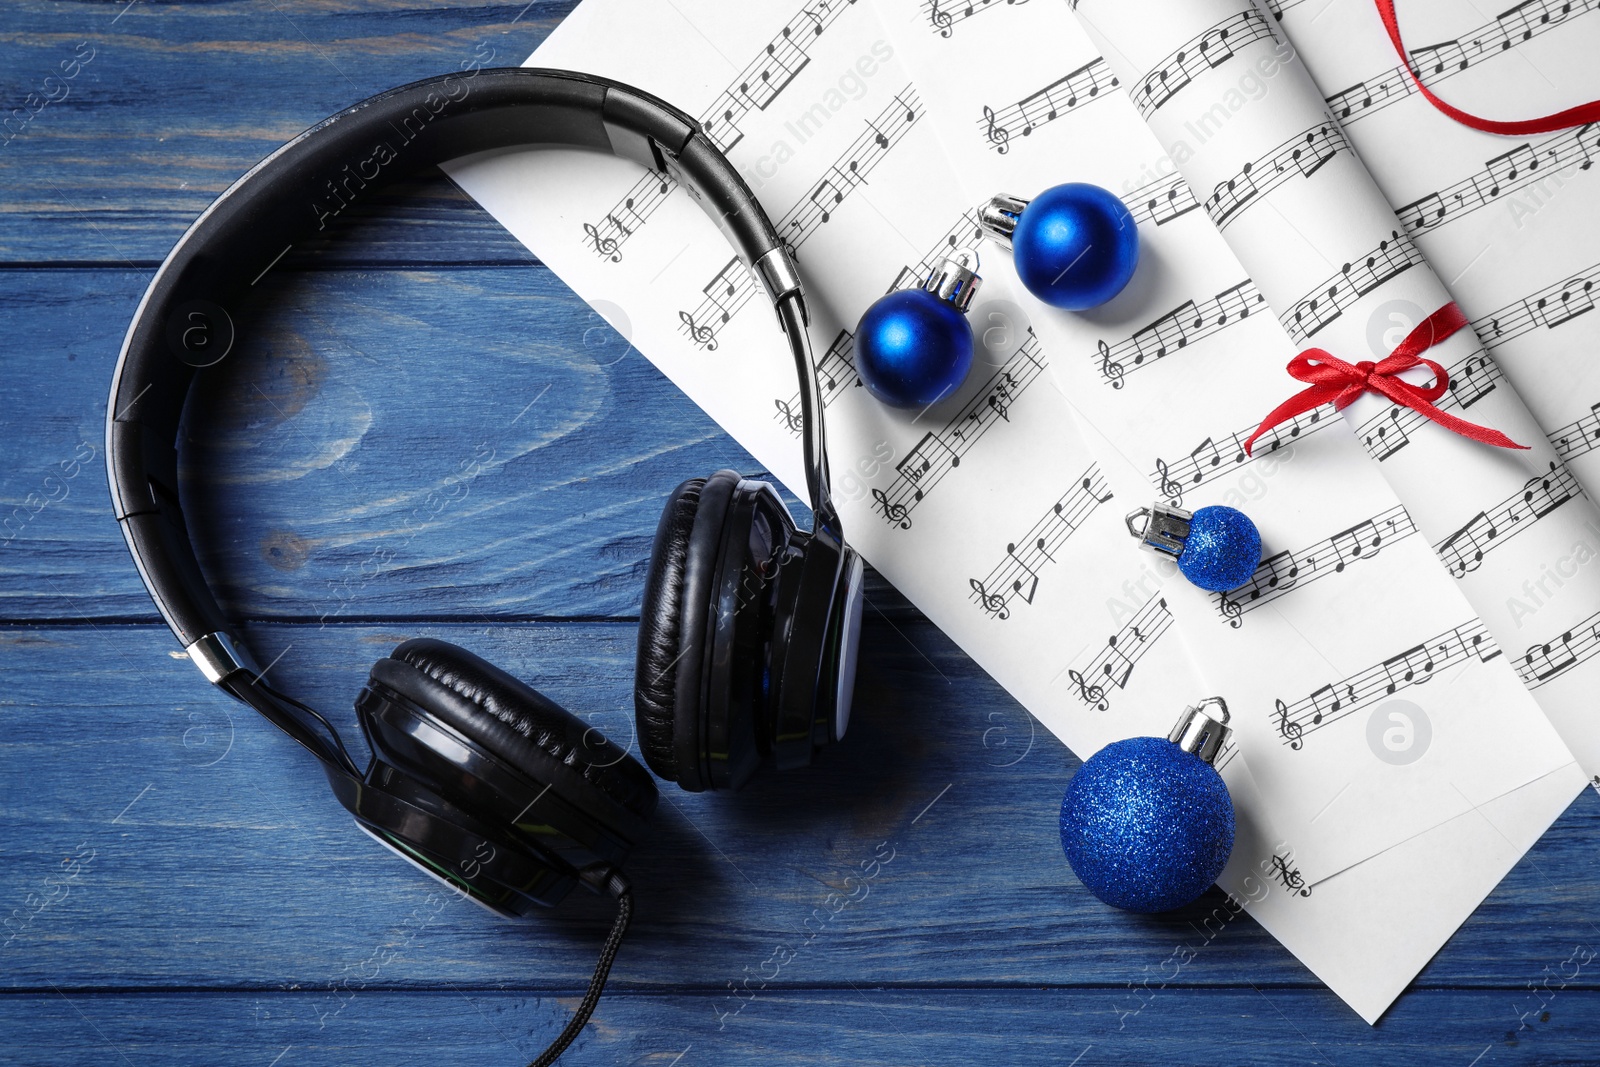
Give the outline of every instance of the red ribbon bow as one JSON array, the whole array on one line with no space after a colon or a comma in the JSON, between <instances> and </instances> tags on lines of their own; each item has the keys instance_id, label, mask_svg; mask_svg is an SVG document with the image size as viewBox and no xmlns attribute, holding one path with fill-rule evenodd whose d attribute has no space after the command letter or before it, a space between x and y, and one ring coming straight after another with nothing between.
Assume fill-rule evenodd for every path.
<instances>
[{"instance_id":1,"label":"red ribbon bow","mask_svg":"<svg viewBox=\"0 0 1600 1067\"><path fill-rule=\"evenodd\" d=\"M1445 304L1411 331L1389 356L1377 363L1365 361L1352 365L1317 347L1303 351L1288 364L1289 375L1311 385L1272 410L1245 444L1245 454L1251 454L1254 441L1274 426L1331 401L1340 411L1368 391L1376 391L1398 404L1410 408L1454 432L1475 441L1504 448L1525 449L1499 431L1473 424L1437 408L1434 404L1448 389L1449 376L1442 364L1419 355L1466 326L1469 322L1455 302ZM1414 386L1398 377L1401 372L1420 365L1431 369L1435 381L1427 387Z\"/></svg>"}]
</instances>

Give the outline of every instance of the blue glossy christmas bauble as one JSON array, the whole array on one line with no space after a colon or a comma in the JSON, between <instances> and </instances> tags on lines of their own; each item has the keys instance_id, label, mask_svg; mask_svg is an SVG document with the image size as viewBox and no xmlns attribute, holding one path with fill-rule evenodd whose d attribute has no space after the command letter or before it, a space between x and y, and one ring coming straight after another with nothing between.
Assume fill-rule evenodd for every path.
<instances>
[{"instance_id":1,"label":"blue glossy christmas bauble","mask_svg":"<svg viewBox=\"0 0 1600 1067\"><path fill-rule=\"evenodd\" d=\"M1066 788L1060 814L1061 843L1069 863L1081 882L1105 904L1147 914L1169 910L1193 901L1218 879L1227 863L1235 837L1235 811L1227 788L1214 766L1161 737L1136 737L1109 744L1084 764Z\"/></svg>"},{"instance_id":2,"label":"blue glossy christmas bauble","mask_svg":"<svg viewBox=\"0 0 1600 1067\"><path fill-rule=\"evenodd\" d=\"M954 393L965 380L973 361L974 343L971 327L963 313L933 293L920 288L892 292L878 299L861 318L855 338L856 367L862 381L878 400L898 408L926 407Z\"/></svg>"},{"instance_id":3,"label":"blue glossy christmas bauble","mask_svg":"<svg viewBox=\"0 0 1600 1067\"><path fill-rule=\"evenodd\" d=\"M1177 561L1180 570L1189 581L1207 591L1224 592L1238 588L1249 580L1259 565L1261 556L1261 538L1255 525L1245 514L1231 507L1216 505L1201 508L1193 514L1183 549Z\"/></svg>"},{"instance_id":4,"label":"blue glossy christmas bauble","mask_svg":"<svg viewBox=\"0 0 1600 1067\"><path fill-rule=\"evenodd\" d=\"M1075 311L1089 309L1111 300L1125 287L1135 271L1139 253L1138 228L1124 203L1109 191L1089 183L1069 183L1050 188L1028 203L1019 217L1011 239L1015 269L1028 291L1052 306Z\"/></svg>"}]
</instances>

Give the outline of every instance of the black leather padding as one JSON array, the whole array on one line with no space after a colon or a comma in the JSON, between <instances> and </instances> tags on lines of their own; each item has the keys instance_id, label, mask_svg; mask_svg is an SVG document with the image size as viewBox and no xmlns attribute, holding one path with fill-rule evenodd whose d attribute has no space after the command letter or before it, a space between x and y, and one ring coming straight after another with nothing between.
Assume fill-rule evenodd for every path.
<instances>
[{"instance_id":1,"label":"black leather padding","mask_svg":"<svg viewBox=\"0 0 1600 1067\"><path fill-rule=\"evenodd\" d=\"M682 589L687 548L705 479L696 477L681 483L669 498L663 510L654 539L640 616L635 671L635 699L636 725L642 753L649 768L665 780L678 781L678 771L673 739L673 714L675 703Z\"/></svg>"},{"instance_id":2,"label":"black leather padding","mask_svg":"<svg viewBox=\"0 0 1600 1067\"><path fill-rule=\"evenodd\" d=\"M465 649L441 640L421 638L406 641L373 667L371 677L431 712L437 719L534 780L548 785L566 800L614 828L625 827L635 819L620 819L606 807L614 804L636 819L649 819L659 797L652 777L625 751L571 713L517 679Z\"/></svg>"},{"instance_id":3,"label":"black leather padding","mask_svg":"<svg viewBox=\"0 0 1600 1067\"><path fill-rule=\"evenodd\" d=\"M703 486L685 551L679 614L679 651L673 721L673 739L679 787L695 793L712 787L707 746L707 685L711 669L712 637L717 618L716 589L718 562L728 533L731 502L741 478L735 471L723 469L710 475Z\"/></svg>"}]
</instances>

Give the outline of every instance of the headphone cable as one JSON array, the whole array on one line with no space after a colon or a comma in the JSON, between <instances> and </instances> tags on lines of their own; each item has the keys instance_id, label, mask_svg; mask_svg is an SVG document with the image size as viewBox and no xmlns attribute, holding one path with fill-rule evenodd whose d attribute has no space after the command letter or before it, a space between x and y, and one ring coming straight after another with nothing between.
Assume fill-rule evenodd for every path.
<instances>
[{"instance_id":1,"label":"headphone cable","mask_svg":"<svg viewBox=\"0 0 1600 1067\"><path fill-rule=\"evenodd\" d=\"M613 872L607 880L606 891L619 902L617 916L602 948L598 962L585 995L572 1018L557 1038L529 1067L550 1067L565 1051L583 1029L596 1007L625 934L631 921L632 905L631 887L620 872Z\"/></svg>"},{"instance_id":2,"label":"headphone cable","mask_svg":"<svg viewBox=\"0 0 1600 1067\"><path fill-rule=\"evenodd\" d=\"M315 709L268 684L261 675L252 671L248 684L262 691L272 698L313 717L325 729L332 740L333 749L320 754L338 764L341 768L356 777L360 778L360 771L350 756L338 731L326 717ZM327 745L323 739L316 738L320 743Z\"/></svg>"}]
</instances>

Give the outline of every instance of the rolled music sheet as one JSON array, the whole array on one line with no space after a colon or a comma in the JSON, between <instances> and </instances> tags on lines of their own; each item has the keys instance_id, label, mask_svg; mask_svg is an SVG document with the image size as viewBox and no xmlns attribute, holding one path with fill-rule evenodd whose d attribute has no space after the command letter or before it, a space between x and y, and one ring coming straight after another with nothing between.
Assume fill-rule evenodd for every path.
<instances>
[{"instance_id":1,"label":"rolled music sheet","mask_svg":"<svg viewBox=\"0 0 1600 1067\"><path fill-rule=\"evenodd\" d=\"M1412 239L1419 221L1400 218L1351 147L1338 119L1362 108L1359 100L1335 113L1298 59L1276 16L1245 0L1081 0L1074 10L1176 167L1244 267L1296 349L1319 347L1350 363L1382 360L1417 323L1453 298ZM1424 353L1448 368L1452 384L1437 406L1469 421L1500 430L1529 450L1513 451L1476 444L1373 392L1346 408L1344 418L1405 507L1397 522L1425 538L1479 617L1451 632L1473 631L1494 641L1589 775L1600 773L1600 719L1593 702L1600 674L1600 568L1583 565L1600 554L1600 512L1565 467L1561 456L1471 327ZM1359 694L1360 684L1347 680L1286 709L1285 732L1296 733ZM1265 95L1235 107L1240 70L1263 60L1274 65ZM1412 651L1404 671L1435 670L1459 642L1444 634ZM1280 371L1283 399L1304 387ZM1424 386L1432 375L1420 366L1403 377ZM1514 179L1515 160L1501 160L1502 182ZM1396 69L1392 93L1405 93L1404 72ZM1404 212L1428 216L1427 205L1412 204ZM1566 135L1578 146L1583 130Z\"/></svg>"}]
</instances>

